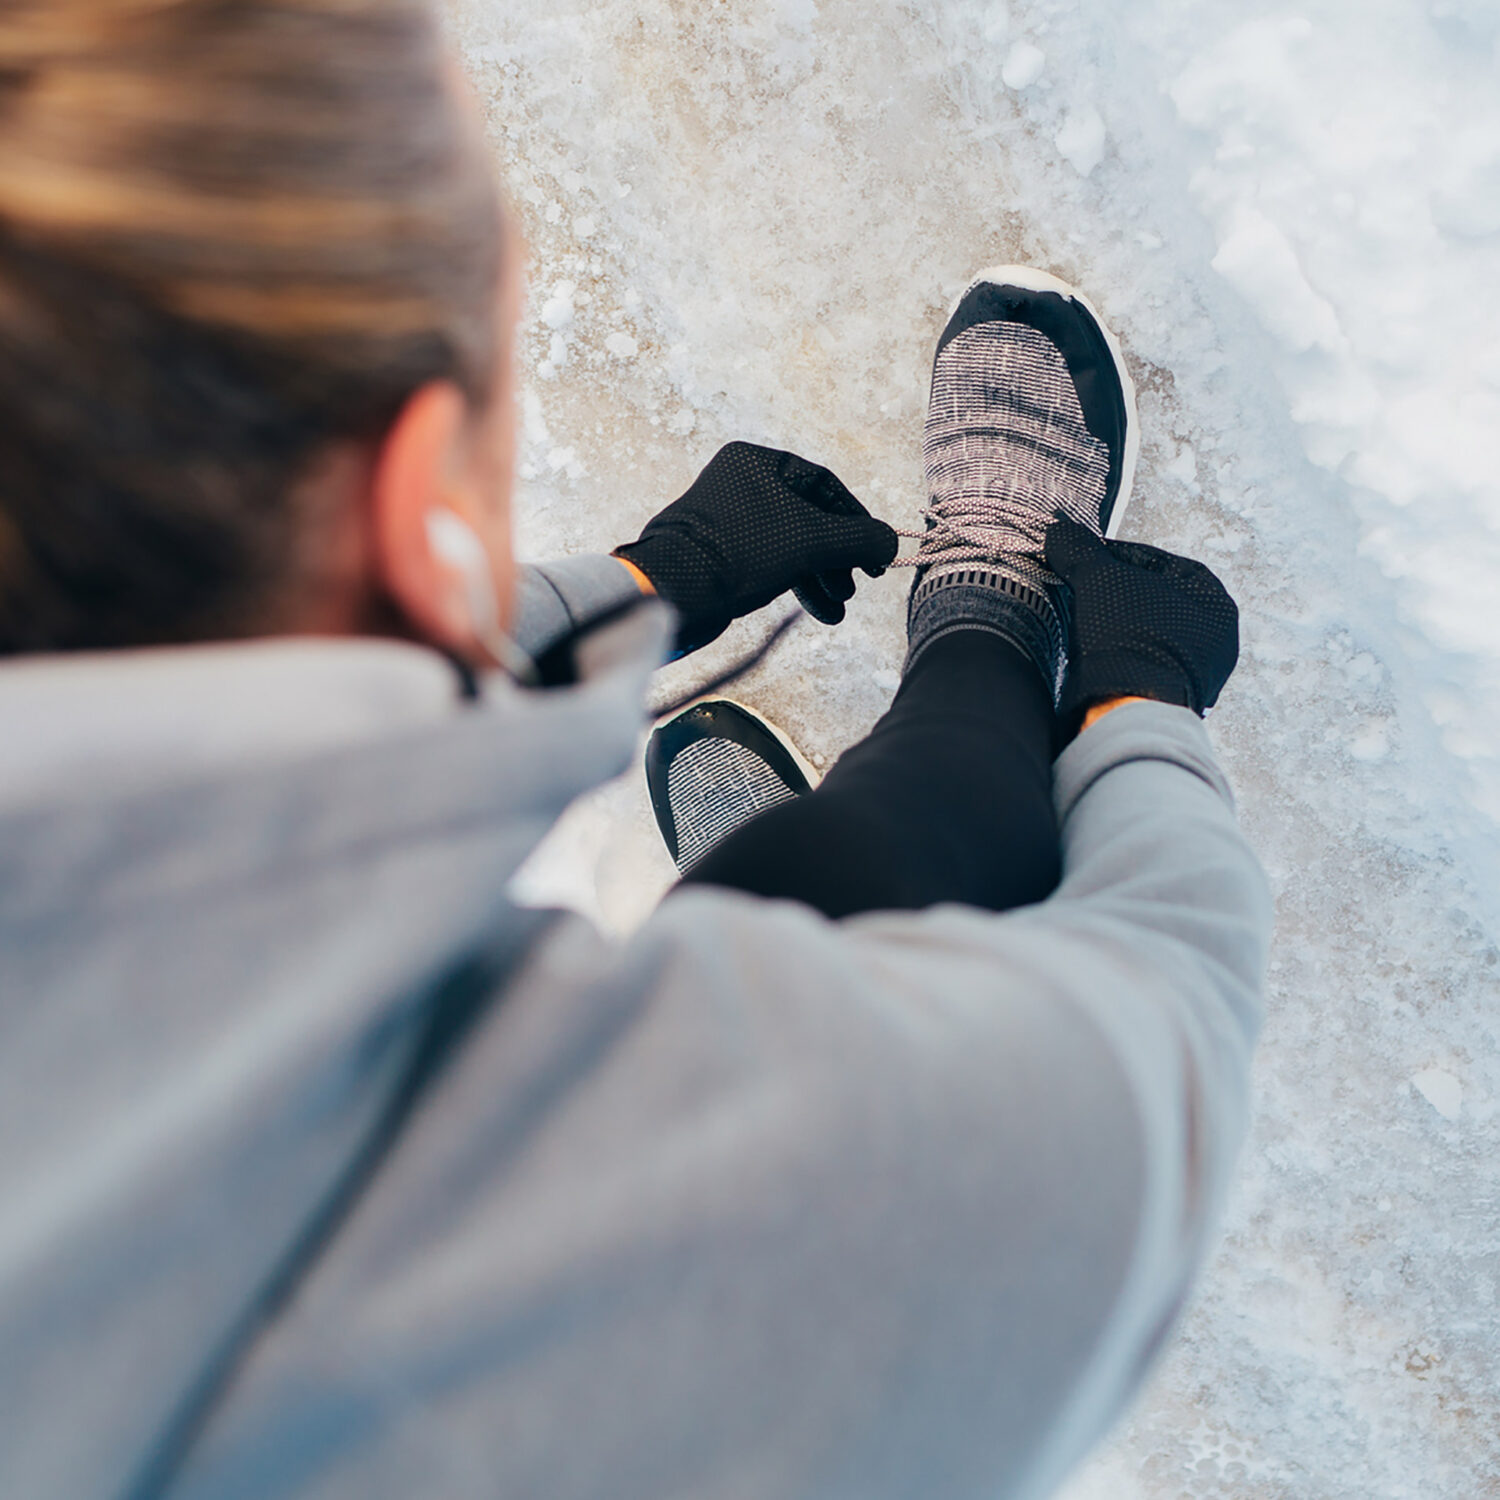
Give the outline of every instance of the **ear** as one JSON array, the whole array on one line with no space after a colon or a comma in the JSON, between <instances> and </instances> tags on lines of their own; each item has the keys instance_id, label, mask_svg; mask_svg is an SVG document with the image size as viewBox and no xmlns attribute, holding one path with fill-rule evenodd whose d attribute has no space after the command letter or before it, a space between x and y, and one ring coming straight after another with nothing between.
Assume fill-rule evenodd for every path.
<instances>
[{"instance_id":1,"label":"ear","mask_svg":"<svg viewBox=\"0 0 1500 1500\"><path fill-rule=\"evenodd\" d=\"M376 567L381 585L420 638L469 660L480 651L470 602L472 582L450 556L433 547L431 517L446 511L467 522L471 501L465 481L468 438L468 407L462 392L452 382L436 381L413 393L388 431L377 453L371 483Z\"/></svg>"}]
</instances>

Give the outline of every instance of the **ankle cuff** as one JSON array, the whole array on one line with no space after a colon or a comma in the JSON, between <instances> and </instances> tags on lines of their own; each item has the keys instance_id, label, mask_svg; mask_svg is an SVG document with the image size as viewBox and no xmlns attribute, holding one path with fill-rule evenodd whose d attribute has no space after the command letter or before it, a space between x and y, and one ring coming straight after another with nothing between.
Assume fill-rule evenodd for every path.
<instances>
[{"instance_id":1,"label":"ankle cuff","mask_svg":"<svg viewBox=\"0 0 1500 1500\"><path fill-rule=\"evenodd\" d=\"M1063 653L1062 624L1052 600L1022 582L981 566L920 578L913 590L908 611L909 652L904 669L908 671L925 649L938 638L964 628L981 628L1005 638L1034 662L1055 702L1062 674Z\"/></svg>"}]
</instances>

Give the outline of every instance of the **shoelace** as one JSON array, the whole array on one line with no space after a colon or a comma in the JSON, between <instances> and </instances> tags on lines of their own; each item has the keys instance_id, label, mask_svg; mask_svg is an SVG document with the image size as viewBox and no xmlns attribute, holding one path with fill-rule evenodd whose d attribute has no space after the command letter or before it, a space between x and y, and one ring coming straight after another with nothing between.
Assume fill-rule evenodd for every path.
<instances>
[{"instance_id":1,"label":"shoelace","mask_svg":"<svg viewBox=\"0 0 1500 1500\"><path fill-rule=\"evenodd\" d=\"M736 659L729 667L688 691L650 705L646 719L651 722L672 716L698 701L732 684L753 670L775 651L784 637L808 617L799 606L783 617L755 649Z\"/></svg>"},{"instance_id":2,"label":"shoelace","mask_svg":"<svg viewBox=\"0 0 1500 1500\"><path fill-rule=\"evenodd\" d=\"M938 563L991 563L1003 554L1019 554L1040 567L1050 514L1034 504L969 495L960 495L930 503L921 513L926 524L922 530L896 529L897 536L919 541L917 555L893 560L890 567L928 567Z\"/></svg>"}]
</instances>

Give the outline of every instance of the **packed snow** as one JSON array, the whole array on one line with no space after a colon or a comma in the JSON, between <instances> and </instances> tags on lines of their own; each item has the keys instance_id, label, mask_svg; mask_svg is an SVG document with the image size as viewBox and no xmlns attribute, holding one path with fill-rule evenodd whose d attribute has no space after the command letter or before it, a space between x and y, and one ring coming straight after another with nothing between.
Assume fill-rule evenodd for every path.
<instances>
[{"instance_id":1,"label":"packed snow","mask_svg":"<svg viewBox=\"0 0 1500 1500\"><path fill-rule=\"evenodd\" d=\"M1046 266L1083 286L1124 340L1141 392L1145 452L1126 534L1197 555L1220 571L1242 604L1245 655L1212 725L1280 910L1254 1124L1221 1245L1173 1348L1130 1417L1066 1490L1067 1500L1355 1500L1500 1495L1500 275L1500 6L1493 0L1322 0L1269 11L1221 0L730 0L450 0L451 18L531 247L519 529L525 556L610 548L683 490L721 442L740 437L793 448L834 467L875 512L909 527L922 503L920 435L931 349L949 303L977 268L1012 260ZM892 695L901 656L902 576L865 584L839 630L806 623L738 689L824 766L872 724ZM640 921L673 877L636 774L573 810L528 875L533 895L567 900L618 932ZM773 609L661 678L665 698L754 644L779 615Z\"/></svg>"}]
</instances>

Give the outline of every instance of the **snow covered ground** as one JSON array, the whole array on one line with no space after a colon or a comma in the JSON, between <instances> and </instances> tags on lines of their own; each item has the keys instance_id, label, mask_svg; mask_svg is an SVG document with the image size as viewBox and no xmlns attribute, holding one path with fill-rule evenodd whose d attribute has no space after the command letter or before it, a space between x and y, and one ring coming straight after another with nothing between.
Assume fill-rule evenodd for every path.
<instances>
[{"instance_id":1,"label":"snow covered ground","mask_svg":"<svg viewBox=\"0 0 1500 1500\"><path fill-rule=\"evenodd\" d=\"M834 467L875 511L909 526L923 500L919 443L930 351L948 304L977 267L1015 259L1049 267L1085 286L1126 342L1141 390L1146 447L1127 534L1198 555L1221 571L1243 606L1245 655L1213 726L1280 898L1268 1025L1258 1064L1259 1110L1222 1246L1176 1346L1131 1418L1066 1492L1070 1500L1355 1500L1500 1496L1500 247L1500 4L1495 0L1319 0L1270 10L1215 0L592 0L449 0L454 24L533 248L521 537L529 556L613 546L683 488L720 443L735 436L793 447ZM867 583L840 631L809 624L737 691L783 722L815 760L827 762L871 724L897 685L903 582ZM572 813L533 878L619 930L640 919L672 876L635 777ZM753 643L766 621L737 626L713 660ZM687 685L714 663L701 660L667 675Z\"/></svg>"}]
</instances>

